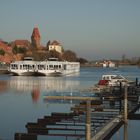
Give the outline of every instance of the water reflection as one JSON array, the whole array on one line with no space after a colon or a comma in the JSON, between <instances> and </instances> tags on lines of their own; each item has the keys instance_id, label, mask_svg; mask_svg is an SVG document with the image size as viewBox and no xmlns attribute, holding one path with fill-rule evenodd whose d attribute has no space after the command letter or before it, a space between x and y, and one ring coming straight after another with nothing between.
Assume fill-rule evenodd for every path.
<instances>
[{"instance_id":1,"label":"water reflection","mask_svg":"<svg viewBox=\"0 0 140 140\"><path fill-rule=\"evenodd\" d=\"M39 101L40 90L38 89L33 89L31 93L33 103L37 103L38 99Z\"/></svg>"},{"instance_id":2,"label":"water reflection","mask_svg":"<svg viewBox=\"0 0 140 140\"><path fill-rule=\"evenodd\" d=\"M3 91L7 90L12 90L16 93L21 93L26 92L24 93L30 92L32 97L33 103L37 103L37 102L39 99L40 94L44 92L50 94L48 93L61 92L70 91L74 90L73 91L80 85L80 81L73 80L72 78L68 77L69 78L61 77L29 77L17 76L13 76L6 80L1 80L0 83L0 93L7 93Z\"/></svg>"},{"instance_id":3,"label":"water reflection","mask_svg":"<svg viewBox=\"0 0 140 140\"><path fill-rule=\"evenodd\" d=\"M80 85L79 81L76 81L69 79L68 80L63 78L57 77L38 77L40 78L36 77L23 77L17 76L19 77L11 77L9 81L8 80L8 84L9 88L10 88L20 91L30 91L39 89L43 91L51 92L54 91L60 92L61 91L65 91L72 88L72 89L75 88Z\"/></svg>"},{"instance_id":4,"label":"water reflection","mask_svg":"<svg viewBox=\"0 0 140 140\"><path fill-rule=\"evenodd\" d=\"M2 81L4 80L0 81L0 93L1 93L7 89L7 81Z\"/></svg>"}]
</instances>

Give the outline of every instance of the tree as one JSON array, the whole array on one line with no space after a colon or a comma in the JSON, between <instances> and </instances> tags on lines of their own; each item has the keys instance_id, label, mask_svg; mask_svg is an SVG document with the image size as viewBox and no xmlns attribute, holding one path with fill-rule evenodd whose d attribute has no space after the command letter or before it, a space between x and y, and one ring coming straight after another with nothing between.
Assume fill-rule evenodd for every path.
<instances>
[{"instance_id":1,"label":"tree","mask_svg":"<svg viewBox=\"0 0 140 140\"><path fill-rule=\"evenodd\" d=\"M26 48L20 47L18 47L15 45L12 50L12 51L14 54L18 54L18 53L22 54L26 53Z\"/></svg>"},{"instance_id":2,"label":"tree","mask_svg":"<svg viewBox=\"0 0 140 140\"><path fill-rule=\"evenodd\" d=\"M51 40L49 40L46 45L47 51L49 51L49 46L51 42L49 41Z\"/></svg>"},{"instance_id":3,"label":"tree","mask_svg":"<svg viewBox=\"0 0 140 140\"><path fill-rule=\"evenodd\" d=\"M12 50L13 53L16 54L18 53L18 47L15 45Z\"/></svg>"},{"instance_id":4,"label":"tree","mask_svg":"<svg viewBox=\"0 0 140 140\"><path fill-rule=\"evenodd\" d=\"M69 61L73 62L71 61L77 61L77 58L76 53L70 50L66 50L66 52L65 50L62 56L63 60Z\"/></svg>"},{"instance_id":5,"label":"tree","mask_svg":"<svg viewBox=\"0 0 140 140\"><path fill-rule=\"evenodd\" d=\"M24 54L26 52L26 48L24 48L20 47L19 49L18 47L18 53L20 53Z\"/></svg>"},{"instance_id":6,"label":"tree","mask_svg":"<svg viewBox=\"0 0 140 140\"><path fill-rule=\"evenodd\" d=\"M88 62L86 59L82 58L79 58L76 60L82 64L84 64Z\"/></svg>"},{"instance_id":7,"label":"tree","mask_svg":"<svg viewBox=\"0 0 140 140\"><path fill-rule=\"evenodd\" d=\"M62 60L61 54L58 52L54 50L52 50L47 53L47 58L52 58L50 57L59 58L57 59Z\"/></svg>"},{"instance_id":8,"label":"tree","mask_svg":"<svg viewBox=\"0 0 140 140\"><path fill-rule=\"evenodd\" d=\"M4 55L3 56L5 55L5 51L2 49L0 49L0 55Z\"/></svg>"}]
</instances>

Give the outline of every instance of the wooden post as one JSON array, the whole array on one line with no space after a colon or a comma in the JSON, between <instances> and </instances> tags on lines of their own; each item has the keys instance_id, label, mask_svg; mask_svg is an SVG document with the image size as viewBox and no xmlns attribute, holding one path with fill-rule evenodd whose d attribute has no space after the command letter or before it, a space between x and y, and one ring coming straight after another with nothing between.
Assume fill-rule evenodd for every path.
<instances>
[{"instance_id":1,"label":"wooden post","mask_svg":"<svg viewBox=\"0 0 140 140\"><path fill-rule=\"evenodd\" d=\"M119 109L120 114L122 110L122 97L119 102L119 106L120 104ZM119 90L120 94L121 98L122 96L122 83L120 82Z\"/></svg>"},{"instance_id":2,"label":"wooden post","mask_svg":"<svg viewBox=\"0 0 140 140\"><path fill-rule=\"evenodd\" d=\"M127 112L128 114L127 109L128 109L127 106L127 85L125 85L125 89L124 98L124 123L127 124Z\"/></svg>"},{"instance_id":3,"label":"wooden post","mask_svg":"<svg viewBox=\"0 0 140 140\"><path fill-rule=\"evenodd\" d=\"M90 120L91 116L90 118L91 113L90 115L91 109L91 101L89 100L87 100L86 111L86 140L90 140L91 138L91 118Z\"/></svg>"},{"instance_id":4,"label":"wooden post","mask_svg":"<svg viewBox=\"0 0 140 140\"><path fill-rule=\"evenodd\" d=\"M124 96L124 140L128 140L127 126L128 124L127 115L129 114L127 114L128 112L127 108L128 110L127 103L128 102L127 95L127 85L125 85L124 89L125 87Z\"/></svg>"},{"instance_id":5,"label":"wooden post","mask_svg":"<svg viewBox=\"0 0 140 140\"><path fill-rule=\"evenodd\" d=\"M14 140L37 140L37 135L35 134L31 134L19 133L15 133L15 135Z\"/></svg>"},{"instance_id":6,"label":"wooden post","mask_svg":"<svg viewBox=\"0 0 140 140\"><path fill-rule=\"evenodd\" d=\"M119 92L120 90L120 95L122 95L122 83L120 81Z\"/></svg>"},{"instance_id":7,"label":"wooden post","mask_svg":"<svg viewBox=\"0 0 140 140\"><path fill-rule=\"evenodd\" d=\"M124 126L124 140L128 140L128 124L125 123Z\"/></svg>"},{"instance_id":8,"label":"wooden post","mask_svg":"<svg viewBox=\"0 0 140 140\"><path fill-rule=\"evenodd\" d=\"M138 78L136 78L136 86L138 86Z\"/></svg>"}]
</instances>

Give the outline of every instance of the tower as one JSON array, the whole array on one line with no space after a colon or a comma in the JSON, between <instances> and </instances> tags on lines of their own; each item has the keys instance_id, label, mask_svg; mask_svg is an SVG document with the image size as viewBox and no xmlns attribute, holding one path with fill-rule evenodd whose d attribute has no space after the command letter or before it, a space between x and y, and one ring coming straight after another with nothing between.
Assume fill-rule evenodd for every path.
<instances>
[{"instance_id":1,"label":"tower","mask_svg":"<svg viewBox=\"0 0 140 140\"><path fill-rule=\"evenodd\" d=\"M33 47L38 48L40 48L40 37L41 39L40 34L38 28L39 27L35 27L33 30L31 37L31 42Z\"/></svg>"}]
</instances>

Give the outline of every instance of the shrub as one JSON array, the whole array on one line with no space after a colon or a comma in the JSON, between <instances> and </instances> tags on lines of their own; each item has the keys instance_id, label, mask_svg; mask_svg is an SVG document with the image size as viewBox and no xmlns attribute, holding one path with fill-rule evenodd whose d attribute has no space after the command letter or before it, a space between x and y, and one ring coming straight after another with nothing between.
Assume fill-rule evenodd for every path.
<instances>
[{"instance_id":1,"label":"shrub","mask_svg":"<svg viewBox=\"0 0 140 140\"><path fill-rule=\"evenodd\" d=\"M4 55L3 56L5 55L5 51L2 49L0 49L0 55Z\"/></svg>"}]
</instances>

